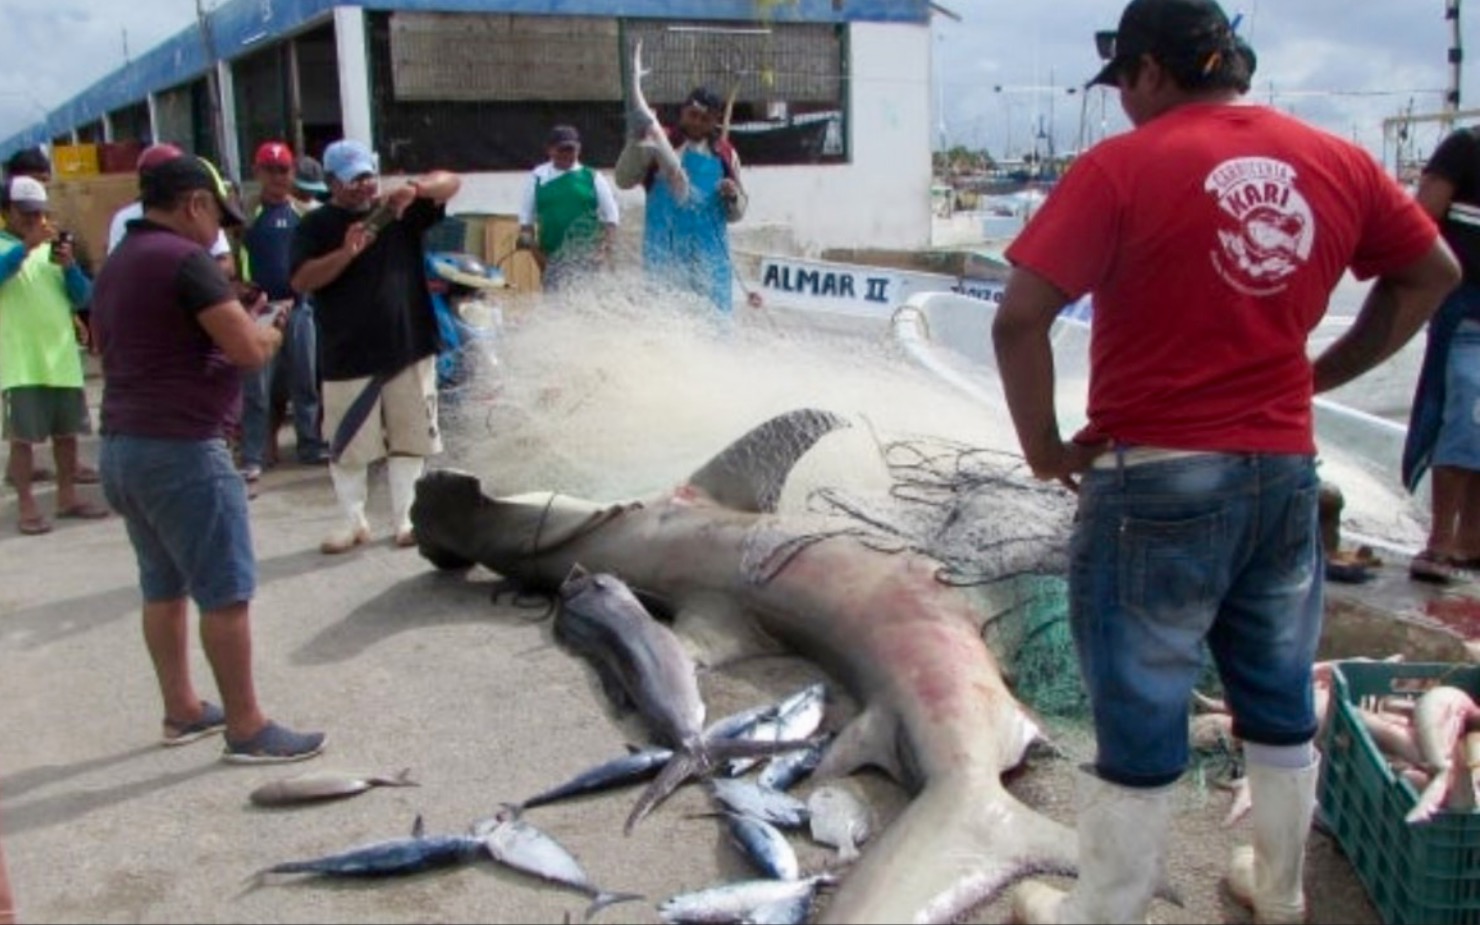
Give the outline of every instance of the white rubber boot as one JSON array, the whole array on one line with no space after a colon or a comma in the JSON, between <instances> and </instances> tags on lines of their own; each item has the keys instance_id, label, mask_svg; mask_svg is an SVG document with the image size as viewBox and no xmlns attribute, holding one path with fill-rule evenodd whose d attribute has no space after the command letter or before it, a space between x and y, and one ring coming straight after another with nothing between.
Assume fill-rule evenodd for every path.
<instances>
[{"instance_id":1,"label":"white rubber boot","mask_svg":"<svg viewBox=\"0 0 1480 925\"><path fill-rule=\"evenodd\" d=\"M396 546L403 547L415 545L415 537L410 512L415 496L415 484L424 472L425 462L422 457L392 456L387 459L387 471L390 490Z\"/></svg>"},{"instance_id":2,"label":"white rubber boot","mask_svg":"<svg viewBox=\"0 0 1480 925\"><path fill-rule=\"evenodd\" d=\"M1067 893L1031 881L1017 888L1013 898L1013 921L1030 925L1081 923L1144 923L1148 906L1163 878L1166 834L1172 811L1173 786L1151 789L1127 788L1107 782L1089 773L1078 779L1078 811L1079 875L1076 885Z\"/></svg>"},{"instance_id":3,"label":"white rubber boot","mask_svg":"<svg viewBox=\"0 0 1480 925\"><path fill-rule=\"evenodd\" d=\"M323 554L338 554L346 552L369 541L370 531L365 515L365 509L368 492L368 469L363 466L346 466L330 464L330 471L337 499L345 515L345 523L330 533L321 543L320 549Z\"/></svg>"},{"instance_id":4,"label":"white rubber boot","mask_svg":"<svg viewBox=\"0 0 1480 925\"><path fill-rule=\"evenodd\" d=\"M1250 764L1248 770L1252 806L1253 844L1236 847L1233 851L1227 881L1231 893L1239 902L1253 909L1255 921L1261 923L1299 923L1305 920L1305 899L1303 889L1303 873L1306 842L1315 807L1319 768L1318 761L1304 769L1290 770Z\"/></svg>"}]
</instances>

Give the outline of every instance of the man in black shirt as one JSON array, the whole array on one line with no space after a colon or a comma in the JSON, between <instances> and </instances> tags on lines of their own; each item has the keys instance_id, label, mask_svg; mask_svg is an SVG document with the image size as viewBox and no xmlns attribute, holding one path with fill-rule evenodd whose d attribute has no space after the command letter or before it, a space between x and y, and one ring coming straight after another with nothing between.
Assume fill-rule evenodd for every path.
<instances>
[{"instance_id":1,"label":"man in black shirt","mask_svg":"<svg viewBox=\"0 0 1480 925\"><path fill-rule=\"evenodd\" d=\"M460 190L460 177L440 170L409 181L381 198L376 156L362 143L344 139L329 146L322 158L331 193L327 204L303 217L295 235L291 260L293 289L313 296L319 324L325 437L330 440L332 481L347 521L320 543L324 554L342 553L369 541L369 527L365 517L369 463L386 456L397 546L415 545L409 511L426 457L440 453L434 361L441 345L424 270L423 235L445 216L445 204Z\"/></svg>"}]
</instances>

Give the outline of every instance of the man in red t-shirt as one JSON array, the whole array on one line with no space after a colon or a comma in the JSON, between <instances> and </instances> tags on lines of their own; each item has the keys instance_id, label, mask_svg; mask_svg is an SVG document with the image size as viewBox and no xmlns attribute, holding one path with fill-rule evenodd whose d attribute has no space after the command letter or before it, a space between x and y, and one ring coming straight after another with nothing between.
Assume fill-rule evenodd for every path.
<instances>
[{"instance_id":1,"label":"man in red t-shirt","mask_svg":"<svg viewBox=\"0 0 1480 925\"><path fill-rule=\"evenodd\" d=\"M1094 716L1098 753L1079 790L1080 877L1068 895L1029 883L1015 897L1019 921L1141 922L1160 879L1174 785L1189 760L1186 710L1206 646L1213 655L1248 763L1256 847L1236 851L1228 885L1261 921L1301 921L1303 852L1318 780L1310 678L1323 610L1311 403L1313 394L1344 384L1390 356L1422 326L1458 277L1455 263L1431 221L1369 155L1349 143L1267 108L1240 103L1256 65L1254 55L1214 0L1132 0L1116 33L1099 35L1108 63L1091 83L1116 86L1135 131L1105 141L1078 159L1007 254L1015 267L993 328L994 344L1015 428L1032 472L1078 490L1080 506L1070 553L1070 621ZM1066 444L1057 425L1049 331L1060 309L1091 291L1094 297L1087 427ZM1306 354L1307 335L1326 310L1330 293L1347 269L1376 282L1348 332L1313 362Z\"/></svg>"}]
</instances>

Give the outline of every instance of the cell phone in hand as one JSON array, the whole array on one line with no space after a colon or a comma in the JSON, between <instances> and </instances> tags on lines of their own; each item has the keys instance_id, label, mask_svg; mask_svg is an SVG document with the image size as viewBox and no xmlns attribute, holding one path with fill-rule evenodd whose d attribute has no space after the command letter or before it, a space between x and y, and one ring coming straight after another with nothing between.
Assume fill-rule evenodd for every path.
<instances>
[{"instance_id":1,"label":"cell phone in hand","mask_svg":"<svg viewBox=\"0 0 1480 925\"><path fill-rule=\"evenodd\" d=\"M362 223L367 232L378 235L392 222L396 219L395 210L387 202L383 202L371 210Z\"/></svg>"},{"instance_id":2,"label":"cell phone in hand","mask_svg":"<svg viewBox=\"0 0 1480 925\"><path fill-rule=\"evenodd\" d=\"M273 326L288 311L292 303L286 300L282 301L272 302L267 304L261 313L256 316L256 322L263 326Z\"/></svg>"}]
</instances>

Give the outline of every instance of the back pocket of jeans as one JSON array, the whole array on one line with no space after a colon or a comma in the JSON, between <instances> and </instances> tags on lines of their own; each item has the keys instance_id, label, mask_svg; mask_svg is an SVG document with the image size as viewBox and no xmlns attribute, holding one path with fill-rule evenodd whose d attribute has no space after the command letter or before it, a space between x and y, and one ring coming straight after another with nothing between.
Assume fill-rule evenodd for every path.
<instances>
[{"instance_id":1,"label":"back pocket of jeans","mask_svg":"<svg viewBox=\"0 0 1480 925\"><path fill-rule=\"evenodd\" d=\"M1224 517L1217 512L1194 518L1179 520L1152 520L1126 517L1121 522L1119 571L1122 605L1132 610L1152 613L1165 609L1180 610L1214 603L1219 559L1218 552Z\"/></svg>"}]
</instances>

